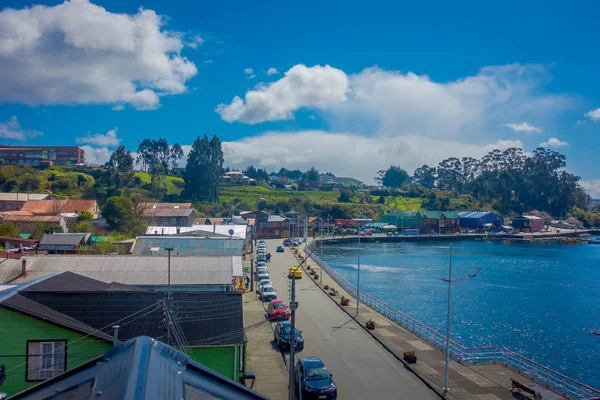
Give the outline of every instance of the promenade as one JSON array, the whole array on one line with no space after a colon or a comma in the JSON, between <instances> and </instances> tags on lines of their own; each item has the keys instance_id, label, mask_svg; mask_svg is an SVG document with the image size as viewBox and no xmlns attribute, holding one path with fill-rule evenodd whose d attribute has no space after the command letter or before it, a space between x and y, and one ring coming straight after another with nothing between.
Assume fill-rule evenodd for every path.
<instances>
[{"instance_id":1,"label":"promenade","mask_svg":"<svg viewBox=\"0 0 600 400\"><path fill-rule=\"evenodd\" d=\"M431 387L441 397L451 399L484 400L496 400L520 398L516 395L511 394L511 378L540 393L544 399L558 400L567 398L513 370L500 363L484 363L472 365L463 365L451 359L450 363L449 382L450 391L443 391L445 360L445 354L440 350L433 347L412 333L368 307L361 303L359 315L356 315L356 301L333 280L328 274L324 272L310 259L304 266L305 275L318 290L325 294L323 287L327 285L338 289L339 295L332 297L328 296L338 309L343 312L363 329L375 341L381 344L395 357L397 362L403 364ZM414 364L407 364L402 360L404 351L414 350L419 360ZM322 279L312 280L305 269L308 264L322 275ZM375 322L376 328L370 332L363 328L369 318ZM342 307L339 302L342 296L349 298L350 302L348 306ZM305 254L301 249L300 254Z\"/></svg>"}]
</instances>

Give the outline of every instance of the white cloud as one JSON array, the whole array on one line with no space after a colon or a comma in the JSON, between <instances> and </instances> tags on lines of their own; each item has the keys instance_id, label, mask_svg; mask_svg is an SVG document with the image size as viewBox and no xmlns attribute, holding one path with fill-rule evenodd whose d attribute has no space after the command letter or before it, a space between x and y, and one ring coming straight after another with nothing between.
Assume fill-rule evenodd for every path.
<instances>
[{"instance_id":1,"label":"white cloud","mask_svg":"<svg viewBox=\"0 0 600 400\"><path fill-rule=\"evenodd\" d=\"M186 82L197 73L196 65L180 54L183 47L181 35L163 30L165 19L148 9L140 8L136 14L117 14L84 0L73 0L51 7L39 5L17 10L6 8L0 12L0 102L22 103L30 105L47 104L78 104L101 103L106 104L125 103L139 109L153 109L159 107L159 96L178 94L187 91Z\"/></svg>"},{"instance_id":2,"label":"white cloud","mask_svg":"<svg viewBox=\"0 0 600 400\"><path fill-rule=\"evenodd\" d=\"M244 71L245 74L249 74L247 75L253 74L254 70L251 68L245 68Z\"/></svg>"},{"instance_id":3,"label":"white cloud","mask_svg":"<svg viewBox=\"0 0 600 400\"><path fill-rule=\"evenodd\" d=\"M346 99L346 93L348 89L348 78L343 71L329 66L316 66L309 68L303 65L296 65L286 72L285 76L272 84L260 86L246 93L245 101L236 95L230 105L220 104L216 111L220 114L222 119L228 122L238 121L253 124L265 121L291 119L294 111L303 107L324 107Z\"/></svg>"},{"instance_id":4,"label":"white cloud","mask_svg":"<svg viewBox=\"0 0 600 400\"><path fill-rule=\"evenodd\" d=\"M511 129L516 132L538 133L542 133L542 129L538 127L536 127L532 125L527 122L524 122L520 123L514 123L504 124L501 126L507 127Z\"/></svg>"},{"instance_id":5,"label":"white cloud","mask_svg":"<svg viewBox=\"0 0 600 400\"><path fill-rule=\"evenodd\" d=\"M207 64L212 64L214 63L212 59L208 59L210 60L205 60L204 63Z\"/></svg>"},{"instance_id":6,"label":"white cloud","mask_svg":"<svg viewBox=\"0 0 600 400\"><path fill-rule=\"evenodd\" d=\"M20 125L16 116L13 115L9 120L4 123L0 123L0 138L7 139L17 140L21 141L32 138L37 137L42 135L42 133L34 130L24 130Z\"/></svg>"},{"instance_id":7,"label":"white cloud","mask_svg":"<svg viewBox=\"0 0 600 400\"><path fill-rule=\"evenodd\" d=\"M234 142L223 142L223 148L226 165L235 168L244 168L251 164L273 170L282 167L305 170L315 165L320 171L329 171L342 176L351 176L372 183L377 171L399 163L410 172L424 164L436 165L445 158L466 156L479 157L496 148L523 147L520 141L499 141L481 145L459 142L452 140L431 139L412 135L393 137L387 136L369 137L348 133L330 133L316 130L296 132L269 132L259 136L250 137Z\"/></svg>"},{"instance_id":8,"label":"white cloud","mask_svg":"<svg viewBox=\"0 0 600 400\"><path fill-rule=\"evenodd\" d=\"M585 116L595 121L600 121L600 108L597 108L599 109L589 111L589 112L585 114Z\"/></svg>"},{"instance_id":9,"label":"white cloud","mask_svg":"<svg viewBox=\"0 0 600 400\"><path fill-rule=\"evenodd\" d=\"M275 68L272 67L268 69L266 73L268 75L272 75L279 74L279 71Z\"/></svg>"},{"instance_id":10,"label":"white cloud","mask_svg":"<svg viewBox=\"0 0 600 400\"><path fill-rule=\"evenodd\" d=\"M557 138L549 138L548 141L540 143L540 147L558 148L568 146L568 142L564 142L560 140Z\"/></svg>"},{"instance_id":11,"label":"white cloud","mask_svg":"<svg viewBox=\"0 0 600 400\"><path fill-rule=\"evenodd\" d=\"M248 91L243 99L236 95L230 104L220 104L216 110L226 122L236 121L253 124L265 121L292 119L295 111L304 108L314 109L336 131L359 131L371 134L382 133L391 135L412 134L443 138L470 135L478 138L483 130L494 130L508 119L521 119L526 116L533 117L555 115L557 111L570 107L573 101L566 95L538 95L540 85L550 79L548 72L542 66L512 64L503 66L481 68L477 75L441 83L432 81L428 76L384 70L376 67L368 68L355 75L347 75L344 71L331 67L297 65L288 70L283 77L273 83Z\"/></svg>"},{"instance_id":12,"label":"white cloud","mask_svg":"<svg viewBox=\"0 0 600 400\"><path fill-rule=\"evenodd\" d=\"M579 182L580 184L584 189L591 197L596 199L600 198L600 180L595 180L593 181L581 181Z\"/></svg>"},{"instance_id":13,"label":"white cloud","mask_svg":"<svg viewBox=\"0 0 600 400\"><path fill-rule=\"evenodd\" d=\"M100 134L100 133L92 135L88 134L88 137L78 138L76 139L77 143L82 143L89 144L101 147L116 147L120 145L121 139L117 138L117 128L110 130L105 134Z\"/></svg>"},{"instance_id":14,"label":"white cloud","mask_svg":"<svg viewBox=\"0 0 600 400\"><path fill-rule=\"evenodd\" d=\"M187 46L192 48L195 49L196 49L206 41L200 36L199 35L195 35L187 42L186 43Z\"/></svg>"},{"instance_id":15,"label":"white cloud","mask_svg":"<svg viewBox=\"0 0 600 400\"><path fill-rule=\"evenodd\" d=\"M88 145L82 146L80 147L84 150L86 163L92 165L102 165L106 163L109 159L113 151L105 147L92 147Z\"/></svg>"},{"instance_id":16,"label":"white cloud","mask_svg":"<svg viewBox=\"0 0 600 400\"><path fill-rule=\"evenodd\" d=\"M112 110L115 111L120 111L124 110L124 105L120 104L118 105L116 105L112 107Z\"/></svg>"},{"instance_id":17,"label":"white cloud","mask_svg":"<svg viewBox=\"0 0 600 400\"><path fill-rule=\"evenodd\" d=\"M247 79L253 79L257 76L254 74L252 74L248 76Z\"/></svg>"}]
</instances>

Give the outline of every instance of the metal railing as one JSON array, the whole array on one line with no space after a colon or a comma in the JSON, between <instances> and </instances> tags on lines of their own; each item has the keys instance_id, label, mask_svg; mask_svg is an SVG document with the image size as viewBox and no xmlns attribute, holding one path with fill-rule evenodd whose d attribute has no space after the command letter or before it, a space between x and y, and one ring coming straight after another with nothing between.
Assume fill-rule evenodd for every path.
<instances>
[{"instance_id":1,"label":"metal railing","mask_svg":"<svg viewBox=\"0 0 600 400\"><path fill-rule=\"evenodd\" d=\"M491 346L487 347L466 347L450 339L450 356L455 360L463 364L492 363L500 363L526 375L532 380L547 386L568 397L575 399L600 398L600 391L566 376L504 347ZM382 315L388 318L436 348L444 352L446 343L446 336L373 296L361 290L360 295L360 301ZM313 252L310 256L315 263L321 268L350 295L356 298L357 288L350 283ZM304 253L309 254L318 240L313 240L304 247Z\"/></svg>"}]
</instances>

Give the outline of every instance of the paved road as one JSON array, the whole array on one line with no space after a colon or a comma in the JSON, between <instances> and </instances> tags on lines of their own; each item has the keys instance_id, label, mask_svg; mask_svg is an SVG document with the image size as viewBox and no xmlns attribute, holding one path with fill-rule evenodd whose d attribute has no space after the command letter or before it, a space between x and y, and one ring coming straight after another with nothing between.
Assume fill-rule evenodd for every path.
<instances>
[{"instance_id":1,"label":"paved road","mask_svg":"<svg viewBox=\"0 0 600 400\"><path fill-rule=\"evenodd\" d=\"M304 351L297 353L297 357L316 356L322 359L332 374L338 387L338 397L343 400L352 399L440 399L437 395L426 386L359 326L332 302L308 277L296 281L296 299L299 303L299 308L296 314L296 323L303 332L305 343ZM287 270L297 262L287 247L284 253L275 253L276 245L281 244L281 240L269 240L266 249L274 256L268 265L271 279L278 293L278 297L287 300L288 287Z\"/></svg>"}]
</instances>

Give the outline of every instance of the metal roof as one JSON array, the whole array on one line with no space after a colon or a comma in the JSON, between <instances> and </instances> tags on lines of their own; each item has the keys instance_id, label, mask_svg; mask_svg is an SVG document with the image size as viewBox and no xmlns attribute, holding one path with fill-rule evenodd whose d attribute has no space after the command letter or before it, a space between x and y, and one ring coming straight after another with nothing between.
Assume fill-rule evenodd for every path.
<instances>
[{"instance_id":1,"label":"metal roof","mask_svg":"<svg viewBox=\"0 0 600 400\"><path fill-rule=\"evenodd\" d=\"M40 249L54 249L55 246L64 247L71 247L73 248L87 241L91 235L91 233L55 233L53 234L45 234L41 240L39 246Z\"/></svg>"},{"instance_id":2,"label":"metal roof","mask_svg":"<svg viewBox=\"0 0 600 400\"><path fill-rule=\"evenodd\" d=\"M53 197L49 194L27 193L0 193L0 201L16 201L39 200L44 200Z\"/></svg>"},{"instance_id":3,"label":"metal roof","mask_svg":"<svg viewBox=\"0 0 600 400\"><path fill-rule=\"evenodd\" d=\"M149 208L151 209L146 209L142 211L143 217L187 217L194 213L194 208Z\"/></svg>"},{"instance_id":4,"label":"metal roof","mask_svg":"<svg viewBox=\"0 0 600 400\"><path fill-rule=\"evenodd\" d=\"M13 399L69 398L76 395L80 398L91 398L102 393L101 398L129 400L182 399L230 399L235 400L268 398L197 363L181 352L149 337L138 337L113 348L103 355L54 378L41 383L14 396Z\"/></svg>"},{"instance_id":5,"label":"metal roof","mask_svg":"<svg viewBox=\"0 0 600 400\"><path fill-rule=\"evenodd\" d=\"M269 215L268 217L268 221L271 222L282 222L286 220L288 218L278 215Z\"/></svg>"},{"instance_id":6,"label":"metal roof","mask_svg":"<svg viewBox=\"0 0 600 400\"><path fill-rule=\"evenodd\" d=\"M160 235L173 235L178 233L183 233L197 231L205 231L229 236L229 230L233 229L234 233L233 237L238 237L244 239L246 238L247 230L247 225L199 225L195 224L190 227L160 226L149 226L146 231L146 235L156 235L156 231Z\"/></svg>"},{"instance_id":7,"label":"metal roof","mask_svg":"<svg viewBox=\"0 0 600 400\"><path fill-rule=\"evenodd\" d=\"M51 216L35 215L13 214L9 213L5 213L2 217L3 221L18 222L27 222L32 223L36 222L49 223L59 223L65 219L60 216Z\"/></svg>"},{"instance_id":8,"label":"metal roof","mask_svg":"<svg viewBox=\"0 0 600 400\"><path fill-rule=\"evenodd\" d=\"M168 255L166 248L173 248L171 255L182 256L241 256L244 243L242 239L238 238L222 237L216 237L176 236L142 236L136 238L136 241L132 249L132 253L138 255L151 255L153 254Z\"/></svg>"},{"instance_id":9,"label":"metal roof","mask_svg":"<svg viewBox=\"0 0 600 400\"><path fill-rule=\"evenodd\" d=\"M4 279L0 283L21 283L61 271L70 271L94 279L109 283L114 282L136 285L165 285L168 280L167 268L168 264L168 257L156 256L40 256L26 256L26 276L20 276L21 268L21 260L10 259L0 263L0 277L2 277L2 271L6 271ZM234 257L230 256L210 257L193 257L171 256L171 281L173 285L232 285Z\"/></svg>"},{"instance_id":10,"label":"metal roof","mask_svg":"<svg viewBox=\"0 0 600 400\"><path fill-rule=\"evenodd\" d=\"M478 212L480 211L473 212L470 211L466 212L460 212L458 216L462 219L471 219L469 218L477 219L481 218L489 214L495 214L491 212Z\"/></svg>"},{"instance_id":11,"label":"metal roof","mask_svg":"<svg viewBox=\"0 0 600 400\"><path fill-rule=\"evenodd\" d=\"M49 214L70 213L76 213L85 210L92 212L97 211L98 206L96 200L30 200L25 203L21 209L21 211L36 214Z\"/></svg>"},{"instance_id":12,"label":"metal roof","mask_svg":"<svg viewBox=\"0 0 600 400\"><path fill-rule=\"evenodd\" d=\"M160 208L170 208L174 209L181 208L193 208L193 207L192 203L139 203L140 207L144 209L153 208L155 209Z\"/></svg>"}]
</instances>

